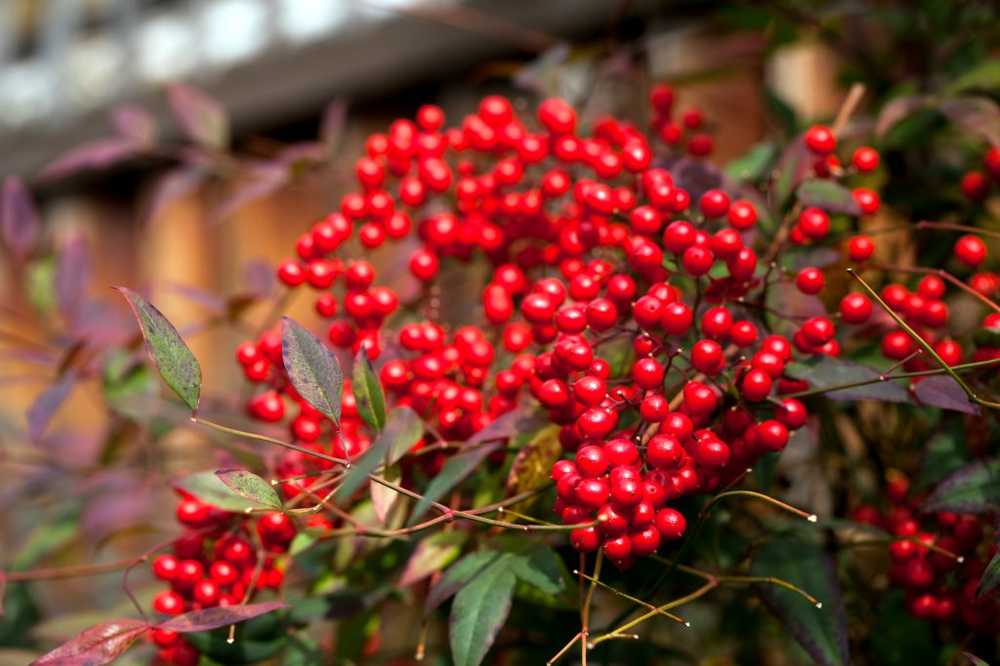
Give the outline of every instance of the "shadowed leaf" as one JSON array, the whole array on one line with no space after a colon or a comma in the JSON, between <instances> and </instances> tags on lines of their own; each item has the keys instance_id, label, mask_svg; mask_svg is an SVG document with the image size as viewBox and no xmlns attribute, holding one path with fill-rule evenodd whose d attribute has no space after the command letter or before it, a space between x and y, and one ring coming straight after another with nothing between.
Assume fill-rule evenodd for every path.
<instances>
[{"instance_id":1,"label":"shadowed leaf","mask_svg":"<svg viewBox=\"0 0 1000 666\"><path fill-rule=\"evenodd\" d=\"M824 356L819 359L808 363L790 363L786 369L786 374L792 377L808 381L812 390L822 390L829 387L857 382L877 380L881 375L877 370L858 364L844 360ZM905 403L912 402L909 393L896 381L877 381L867 385L826 392L822 395L834 401L849 401L866 399Z\"/></svg>"},{"instance_id":2,"label":"shadowed leaf","mask_svg":"<svg viewBox=\"0 0 1000 666\"><path fill-rule=\"evenodd\" d=\"M923 108L927 102L927 98L920 96L906 96L904 97L898 97L888 102L882 109L876 122L875 132L877 136L882 137L894 126L906 117L918 109Z\"/></svg>"},{"instance_id":3,"label":"shadowed leaf","mask_svg":"<svg viewBox=\"0 0 1000 666\"><path fill-rule=\"evenodd\" d=\"M197 411L200 396L202 376L200 365L175 328L156 308L134 292L123 286L116 289L124 296L140 326L148 351L164 381L193 412Z\"/></svg>"},{"instance_id":4,"label":"shadowed leaf","mask_svg":"<svg viewBox=\"0 0 1000 666\"><path fill-rule=\"evenodd\" d=\"M183 633L206 631L242 622L287 607L285 603L278 601L270 601L261 603L223 607L215 607L197 610L173 617L157 625L157 628Z\"/></svg>"},{"instance_id":5,"label":"shadowed leaf","mask_svg":"<svg viewBox=\"0 0 1000 666\"><path fill-rule=\"evenodd\" d=\"M9 175L3 182L2 200L0 200L0 224L2 224L2 239L13 255L23 261L34 248L41 231L41 224L32 197L20 178Z\"/></svg>"},{"instance_id":6,"label":"shadowed leaf","mask_svg":"<svg viewBox=\"0 0 1000 666\"><path fill-rule=\"evenodd\" d=\"M284 367L296 391L311 405L336 424L340 421L343 384L343 375L339 363L324 344L300 325L288 317L283 317L282 322L282 354Z\"/></svg>"},{"instance_id":7,"label":"shadowed leaf","mask_svg":"<svg viewBox=\"0 0 1000 666\"><path fill-rule=\"evenodd\" d=\"M132 619L119 619L97 625L82 632L69 641L32 662L32 666L99 666L113 662L129 648L150 626L144 621Z\"/></svg>"},{"instance_id":8,"label":"shadowed leaf","mask_svg":"<svg viewBox=\"0 0 1000 666\"><path fill-rule=\"evenodd\" d=\"M144 146L132 138L114 137L97 140L77 146L63 154L45 167L40 174L40 178L47 179L63 178L82 171L108 168L120 162L138 155L144 150Z\"/></svg>"},{"instance_id":9,"label":"shadowed leaf","mask_svg":"<svg viewBox=\"0 0 1000 666\"><path fill-rule=\"evenodd\" d=\"M4 571L0 569L0 617L4 617L4 598L6 590L6 575Z\"/></svg>"},{"instance_id":10,"label":"shadowed leaf","mask_svg":"<svg viewBox=\"0 0 1000 666\"><path fill-rule=\"evenodd\" d=\"M992 558L983 573L976 589L976 595L981 596L990 593L1000 585L1000 553L996 553Z\"/></svg>"},{"instance_id":11,"label":"shadowed leaf","mask_svg":"<svg viewBox=\"0 0 1000 666\"><path fill-rule=\"evenodd\" d=\"M861 211L850 190L830 180L813 179L804 181L798 188L797 193L799 201L804 205L818 207L828 211L853 215L859 215Z\"/></svg>"},{"instance_id":12,"label":"shadowed leaf","mask_svg":"<svg viewBox=\"0 0 1000 666\"><path fill-rule=\"evenodd\" d=\"M924 404L962 412L970 414L979 414L979 407L971 402L961 386L951 377L947 375L937 375L924 378L914 385L914 392L918 400Z\"/></svg>"},{"instance_id":13,"label":"shadowed leaf","mask_svg":"<svg viewBox=\"0 0 1000 666\"><path fill-rule=\"evenodd\" d=\"M255 503L275 509L281 509L282 503L273 486L260 477L246 470L217 470L216 475L232 492Z\"/></svg>"},{"instance_id":14,"label":"shadowed leaf","mask_svg":"<svg viewBox=\"0 0 1000 666\"><path fill-rule=\"evenodd\" d=\"M471 579L489 566L508 555L500 552L489 550L483 550L468 554L446 570L441 578L431 589L425 601L424 608L425 615L431 612L445 601L453 596Z\"/></svg>"},{"instance_id":15,"label":"shadowed leaf","mask_svg":"<svg viewBox=\"0 0 1000 666\"><path fill-rule=\"evenodd\" d=\"M169 204L178 199L182 198L193 191L207 178L208 174L202 166L192 165L177 168L168 172L158 180L149 199L143 219L146 224L153 222Z\"/></svg>"},{"instance_id":16,"label":"shadowed leaf","mask_svg":"<svg viewBox=\"0 0 1000 666\"><path fill-rule=\"evenodd\" d=\"M368 479L369 475L373 474L380 465L392 465L413 446L423 433L423 425L419 416L410 407L397 407L391 414L384 429L376 438L369 449L355 462L347 473L335 496L337 502L342 503L351 497Z\"/></svg>"},{"instance_id":17,"label":"shadowed leaf","mask_svg":"<svg viewBox=\"0 0 1000 666\"><path fill-rule=\"evenodd\" d=\"M86 304L86 296L87 286L90 280L91 264L89 245L86 238L81 234L74 234L62 240L59 246L56 260L55 279L55 290L60 313L68 323L76 323L83 308Z\"/></svg>"},{"instance_id":18,"label":"shadowed leaf","mask_svg":"<svg viewBox=\"0 0 1000 666\"><path fill-rule=\"evenodd\" d=\"M416 524L433 503L439 499L476 470L487 457L502 446L502 441L492 441L449 458L441 470L434 478L415 507L407 524L411 525Z\"/></svg>"},{"instance_id":19,"label":"shadowed leaf","mask_svg":"<svg viewBox=\"0 0 1000 666\"><path fill-rule=\"evenodd\" d=\"M353 375L352 388L357 404L357 409L364 420L377 431L382 430L385 426L386 419L384 394L379 380L368 357L366 350L362 347L355 359Z\"/></svg>"},{"instance_id":20,"label":"shadowed leaf","mask_svg":"<svg viewBox=\"0 0 1000 666\"><path fill-rule=\"evenodd\" d=\"M267 196L279 190L289 181L289 168L283 164L263 163L252 168L248 174L212 212L212 218L216 221L224 220L246 205L256 200Z\"/></svg>"},{"instance_id":21,"label":"shadowed leaf","mask_svg":"<svg viewBox=\"0 0 1000 666\"><path fill-rule=\"evenodd\" d=\"M729 177L742 182L754 182L764 177L777 155L777 146L772 143L759 143L754 146L745 154L726 165L725 172Z\"/></svg>"},{"instance_id":22,"label":"shadowed leaf","mask_svg":"<svg viewBox=\"0 0 1000 666\"><path fill-rule=\"evenodd\" d=\"M1000 459L971 464L960 469L948 477L938 485L926 500L923 507L924 511L947 511L977 513L995 511L1000 503Z\"/></svg>"},{"instance_id":23,"label":"shadowed leaf","mask_svg":"<svg viewBox=\"0 0 1000 666\"><path fill-rule=\"evenodd\" d=\"M962 652L963 656L974 666L990 666L986 661L968 652Z\"/></svg>"},{"instance_id":24,"label":"shadowed leaf","mask_svg":"<svg viewBox=\"0 0 1000 666\"><path fill-rule=\"evenodd\" d=\"M846 618L834 567L828 556L819 545L794 538L781 538L768 541L754 555L750 572L757 576L772 576L786 580L812 595L823 605L819 609L794 591L768 584L760 584L757 589L765 604L785 625L792 635L817 663L826 666L837 666L849 663Z\"/></svg>"},{"instance_id":25,"label":"shadowed leaf","mask_svg":"<svg viewBox=\"0 0 1000 666\"><path fill-rule=\"evenodd\" d=\"M937 108L953 123L964 131L981 136L994 145L1000 144L1000 108L992 99L985 97L963 97L942 101Z\"/></svg>"}]
</instances>

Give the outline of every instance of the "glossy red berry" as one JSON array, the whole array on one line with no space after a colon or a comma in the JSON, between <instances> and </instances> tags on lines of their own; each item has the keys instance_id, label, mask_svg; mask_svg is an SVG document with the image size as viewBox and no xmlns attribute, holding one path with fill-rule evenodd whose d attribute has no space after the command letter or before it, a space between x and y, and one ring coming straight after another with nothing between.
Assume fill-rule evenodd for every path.
<instances>
[{"instance_id":1,"label":"glossy red berry","mask_svg":"<svg viewBox=\"0 0 1000 666\"><path fill-rule=\"evenodd\" d=\"M827 127L820 125L815 125L808 130L805 135L806 146L814 153L818 155L826 155L832 153L836 148L836 139L832 131Z\"/></svg>"}]
</instances>

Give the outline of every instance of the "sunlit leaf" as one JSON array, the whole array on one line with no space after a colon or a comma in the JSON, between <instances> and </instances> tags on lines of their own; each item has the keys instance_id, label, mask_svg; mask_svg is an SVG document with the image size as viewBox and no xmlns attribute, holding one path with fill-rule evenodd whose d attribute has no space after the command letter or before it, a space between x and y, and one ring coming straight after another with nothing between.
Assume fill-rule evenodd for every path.
<instances>
[{"instance_id":1,"label":"sunlit leaf","mask_svg":"<svg viewBox=\"0 0 1000 666\"><path fill-rule=\"evenodd\" d=\"M398 583L399 587L407 587L446 567L457 558L461 551L461 547L467 539L469 533L462 531L451 531L449 532L440 532L430 535L419 542L409 558Z\"/></svg>"},{"instance_id":2,"label":"sunlit leaf","mask_svg":"<svg viewBox=\"0 0 1000 666\"><path fill-rule=\"evenodd\" d=\"M173 325L153 306L136 293L124 287L117 287L118 291L125 297L140 326L148 351L164 381L192 411L196 411L199 403L202 377L199 363L182 339Z\"/></svg>"},{"instance_id":3,"label":"sunlit leaf","mask_svg":"<svg viewBox=\"0 0 1000 666\"><path fill-rule=\"evenodd\" d=\"M343 503L357 491L382 464L392 465L413 446L423 433L423 425L419 416L410 407L397 407L390 415L385 428L376 438L369 449L351 466L335 496L337 501Z\"/></svg>"},{"instance_id":4,"label":"sunlit leaf","mask_svg":"<svg viewBox=\"0 0 1000 666\"><path fill-rule=\"evenodd\" d=\"M215 475L235 494L257 504L279 510L283 504L273 486L260 477L246 470L218 470Z\"/></svg>"},{"instance_id":5,"label":"sunlit leaf","mask_svg":"<svg viewBox=\"0 0 1000 666\"><path fill-rule=\"evenodd\" d=\"M252 509L275 509L281 506L276 494L271 497L256 497L250 492L244 493L236 490L225 482L216 472L206 471L189 475L176 482L177 487L189 493L202 501L225 511L242 512ZM270 487L267 483L260 479L261 483ZM230 474L233 472L223 472L223 474ZM275 493L272 487L271 492Z\"/></svg>"},{"instance_id":6,"label":"sunlit leaf","mask_svg":"<svg viewBox=\"0 0 1000 666\"><path fill-rule=\"evenodd\" d=\"M69 641L32 662L32 666L98 666L111 663L124 653L150 626L144 621L132 619L120 619L100 624L84 631Z\"/></svg>"},{"instance_id":7,"label":"sunlit leaf","mask_svg":"<svg viewBox=\"0 0 1000 666\"><path fill-rule=\"evenodd\" d=\"M276 601L270 601L261 603L207 608L190 612L175 616L159 624L157 628L183 633L206 631L246 621L264 614L288 607L284 602Z\"/></svg>"}]
</instances>

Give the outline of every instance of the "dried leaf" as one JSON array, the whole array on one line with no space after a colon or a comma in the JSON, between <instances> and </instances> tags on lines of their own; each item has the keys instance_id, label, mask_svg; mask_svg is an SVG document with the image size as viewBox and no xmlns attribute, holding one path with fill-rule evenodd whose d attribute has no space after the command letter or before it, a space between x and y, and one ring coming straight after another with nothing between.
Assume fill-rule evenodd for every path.
<instances>
[{"instance_id":1,"label":"dried leaf","mask_svg":"<svg viewBox=\"0 0 1000 666\"><path fill-rule=\"evenodd\" d=\"M563 451L558 439L559 426L553 425L539 431L518 453L514 460L506 482L508 493L513 495L534 490L549 483L552 465L561 457Z\"/></svg>"},{"instance_id":2,"label":"dried leaf","mask_svg":"<svg viewBox=\"0 0 1000 666\"><path fill-rule=\"evenodd\" d=\"M150 626L144 621L132 619L120 619L100 624L85 630L69 641L32 662L32 666L99 666L113 662L129 648Z\"/></svg>"}]
</instances>

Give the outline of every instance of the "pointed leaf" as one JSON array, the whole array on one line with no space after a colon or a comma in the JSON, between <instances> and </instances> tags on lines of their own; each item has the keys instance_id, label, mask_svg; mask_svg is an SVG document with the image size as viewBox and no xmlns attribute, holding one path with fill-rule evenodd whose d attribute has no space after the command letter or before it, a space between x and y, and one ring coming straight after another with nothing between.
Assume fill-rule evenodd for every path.
<instances>
[{"instance_id":1,"label":"pointed leaf","mask_svg":"<svg viewBox=\"0 0 1000 666\"><path fill-rule=\"evenodd\" d=\"M987 58L977 66L970 69L949 84L946 89L950 95L972 89L980 89L988 93L1000 89L1000 60L993 58Z\"/></svg>"},{"instance_id":2,"label":"pointed leaf","mask_svg":"<svg viewBox=\"0 0 1000 666\"><path fill-rule=\"evenodd\" d=\"M850 190L834 181L822 179L811 179L805 181L798 187L797 194L799 200L803 205L818 207L828 211L853 215L860 215L861 211Z\"/></svg>"},{"instance_id":3,"label":"pointed leaf","mask_svg":"<svg viewBox=\"0 0 1000 666\"><path fill-rule=\"evenodd\" d=\"M812 391L851 383L878 380L880 373L872 368L844 360L824 356L817 360L807 363L790 363L786 369L786 374L791 377L808 381ZM874 381L873 383L847 389L841 389L827 392L823 395L831 400L842 401L850 401L866 399L905 403L912 401L908 393L897 381Z\"/></svg>"},{"instance_id":4,"label":"pointed leaf","mask_svg":"<svg viewBox=\"0 0 1000 666\"><path fill-rule=\"evenodd\" d=\"M101 169L106 169L120 162L138 155L144 150L143 146L131 138L113 137L89 142L71 149L44 167L39 177L43 179L53 179L64 178L82 171Z\"/></svg>"},{"instance_id":5,"label":"pointed leaf","mask_svg":"<svg viewBox=\"0 0 1000 666\"><path fill-rule=\"evenodd\" d=\"M446 570L444 574L431 590L425 601L424 613L428 614L454 595L468 582L488 567L502 559L510 555L491 550L483 550L468 554Z\"/></svg>"},{"instance_id":6,"label":"pointed leaf","mask_svg":"<svg viewBox=\"0 0 1000 666\"><path fill-rule=\"evenodd\" d=\"M271 601L253 604L206 608L175 616L157 625L158 628L181 633L186 633L206 631L242 622L287 607L285 603L278 601Z\"/></svg>"},{"instance_id":7,"label":"pointed leaf","mask_svg":"<svg viewBox=\"0 0 1000 666\"><path fill-rule=\"evenodd\" d=\"M775 168L773 184L769 191L771 207L776 210L780 210L807 173L810 164L808 152L803 139L800 137L785 148Z\"/></svg>"},{"instance_id":8,"label":"pointed leaf","mask_svg":"<svg viewBox=\"0 0 1000 666\"><path fill-rule=\"evenodd\" d=\"M353 374L352 388L356 401L358 411L367 424L379 431L385 427L386 416L385 409L385 400L382 387L369 359L366 350L362 347L355 359Z\"/></svg>"},{"instance_id":9,"label":"pointed leaf","mask_svg":"<svg viewBox=\"0 0 1000 666\"><path fill-rule=\"evenodd\" d=\"M29 408L27 412L28 433L31 441L36 442L40 439L52 418L65 401L76 382L75 374L69 373L38 396Z\"/></svg>"},{"instance_id":10,"label":"pointed leaf","mask_svg":"<svg viewBox=\"0 0 1000 666\"><path fill-rule=\"evenodd\" d=\"M420 541L409 558L398 583L398 587L407 587L446 567L457 558L468 536L468 532L456 531L449 532L438 532L427 537Z\"/></svg>"},{"instance_id":11,"label":"pointed leaf","mask_svg":"<svg viewBox=\"0 0 1000 666\"><path fill-rule=\"evenodd\" d=\"M767 142L754 145L747 153L726 165L725 172L729 177L742 182L754 182L764 177L777 155L777 148L775 144Z\"/></svg>"},{"instance_id":12,"label":"pointed leaf","mask_svg":"<svg viewBox=\"0 0 1000 666\"><path fill-rule=\"evenodd\" d=\"M161 376L167 384L194 413L198 409L202 378L200 365L175 328L156 308L134 292L124 287L116 288L126 299L140 326L147 349Z\"/></svg>"},{"instance_id":13,"label":"pointed leaf","mask_svg":"<svg viewBox=\"0 0 1000 666\"><path fill-rule=\"evenodd\" d=\"M167 89L168 101L180 127L189 138L202 145L213 148L225 148L229 140L229 126L224 110L218 102L192 86L184 84L172 84Z\"/></svg>"},{"instance_id":14,"label":"pointed leaf","mask_svg":"<svg viewBox=\"0 0 1000 666\"><path fill-rule=\"evenodd\" d=\"M918 109L923 108L927 102L927 98L920 96L906 96L892 99L883 107L876 122L875 133L877 137L882 137L899 122Z\"/></svg>"},{"instance_id":15,"label":"pointed leaf","mask_svg":"<svg viewBox=\"0 0 1000 666\"><path fill-rule=\"evenodd\" d=\"M963 389L953 378L947 375L937 375L924 378L914 385L914 392L918 400L923 404L962 412L975 415L979 413L979 407L971 402Z\"/></svg>"},{"instance_id":16,"label":"pointed leaf","mask_svg":"<svg viewBox=\"0 0 1000 666\"><path fill-rule=\"evenodd\" d=\"M517 554L512 559L511 566L518 579L536 588L543 593L549 595L556 595L564 589L565 583L563 575L564 567L559 557L551 547L539 544L531 547L528 551Z\"/></svg>"},{"instance_id":17,"label":"pointed leaf","mask_svg":"<svg viewBox=\"0 0 1000 666\"><path fill-rule=\"evenodd\" d=\"M509 614L516 577L507 558L502 558L481 572L457 593L452 607L449 623L449 636L454 666L479 666Z\"/></svg>"},{"instance_id":18,"label":"pointed leaf","mask_svg":"<svg viewBox=\"0 0 1000 666\"><path fill-rule=\"evenodd\" d=\"M343 375L339 363L329 350L321 341L290 318L282 317L282 354L284 366L295 389L307 402L336 424L340 421L343 384Z\"/></svg>"},{"instance_id":19,"label":"pointed leaf","mask_svg":"<svg viewBox=\"0 0 1000 666\"><path fill-rule=\"evenodd\" d=\"M1000 552L994 555L984 571L977 586L976 595L981 596L988 594L997 588L1000 583Z\"/></svg>"},{"instance_id":20,"label":"pointed leaf","mask_svg":"<svg viewBox=\"0 0 1000 666\"><path fill-rule=\"evenodd\" d=\"M212 212L212 218L216 221L224 220L247 204L272 194L288 183L290 176L290 170L286 165L277 163L263 163L253 168L245 179L238 184L231 192Z\"/></svg>"},{"instance_id":21,"label":"pointed leaf","mask_svg":"<svg viewBox=\"0 0 1000 666\"><path fill-rule=\"evenodd\" d=\"M216 476L235 494L257 504L279 510L282 506L282 502L273 486L260 477L246 470L237 469L217 471Z\"/></svg>"},{"instance_id":22,"label":"pointed leaf","mask_svg":"<svg viewBox=\"0 0 1000 666\"><path fill-rule=\"evenodd\" d=\"M972 665L973 666L990 666L986 661L968 652L962 652L963 656L967 658Z\"/></svg>"},{"instance_id":23,"label":"pointed leaf","mask_svg":"<svg viewBox=\"0 0 1000 666\"><path fill-rule=\"evenodd\" d=\"M449 458L439 473L434 478L415 507L408 523L410 525L416 524L431 505L467 477L480 466L483 460L503 445L502 441L492 441Z\"/></svg>"},{"instance_id":24,"label":"pointed leaf","mask_svg":"<svg viewBox=\"0 0 1000 666\"><path fill-rule=\"evenodd\" d=\"M141 636L148 630L149 626L145 621L130 619L119 619L97 625L82 632L69 641L32 662L32 666L99 666L113 662L130 647Z\"/></svg>"},{"instance_id":25,"label":"pointed leaf","mask_svg":"<svg viewBox=\"0 0 1000 666\"><path fill-rule=\"evenodd\" d=\"M23 261L34 249L41 231L41 223L31 195L19 177L9 176L4 180L0 208L0 220L3 242L17 259Z\"/></svg>"},{"instance_id":26,"label":"pointed leaf","mask_svg":"<svg viewBox=\"0 0 1000 666\"><path fill-rule=\"evenodd\" d=\"M754 554L750 572L757 576L773 576L786 580L812 595L823 604L819 609L796 592L774 585L764 584L758 586L758 591L767 606L785 625L792 635L817 663L826 666L846 665L850 662L847 639L846 618L834 567L828 556L819 545L794 538L771 539Z\"/></svg>"},{"instance_id":27,"label":"pointed leaf","mask_svg":"<svg viewBox=\"0 0 1000 666\"><path fill-rule=\"evenodd\" d=\"M953 123L964 131L984 137L993 145L1000 144L1000 107L990 98L983 96L976 97L963 97L945 100L937 107Z\"/></svg>"},{"instance_id":28,"label":"pointed leaf","mask_svg":"<svg viewBox=\"0 0 1000 666\"><path fill-rule=\"evenodd\" d=\"M91 263L89 245L86 238L81 234L74 234L62 240L59 244L56 261L55 285L57 301L60 313L66 322L71 324L76 322L86 302L87 287L90 281Z\"/></svg>"},{"instance_id":29,"label":"pointed leaf","mask_svg":"<svg viewBox=\"0 0 1000 666\"><path fill-rule=\"evenodd\" d=\"M938 485L926 500L923 507L924 511L947 511L977 513L995 511L1000 505L1000 460L992 460L972 464L962 468L951 475Z\"/></svg>"},{"instance_id":30,"label":"pointed leaf","mask_svg":"<svg viewBox=\"0 0 1000 666\"><path fill-rule=\"evenodd\" d=\"M385 428L377 437L369 449L355 462L347 473L335 496L337 502L344 503L357 491L382 464L392 465L416 443L423 433L423 425L419 416L410 407L399 407L392 412Z\"/></svg>"},{"instance_id":31,"label":"pointed leaf","mask_svg":"<svg viewBox=\"0 0 1000 666\"><path fill-rule=\"evenodd\" d=\"M232 474L232 472L218 472L206 471L189 475L176 482L177 487L193 495L203 502L214 506L225 511L242 512L252 509L270 509L281 508L280 500L275 501L277 496L261 499L248 493L236 490L222 478L221 474ZM268 484L258 477L261 483Z\"/></svg>"},{"instance_id":32,"label":"pointed leaf","mask_svg":"<svg viewBox=\"0 0 1000 666\"><path fill-rule=\"evenodd\" d=\"M398 492L373 480L369 482L369 491L374 511L380 523L385 524L391 510L400 496ZM382 477L387 481L394 483L398 483L401 478L401 473L399 465L392 465L384 471Z\"/></svg>"}]
</instances>

